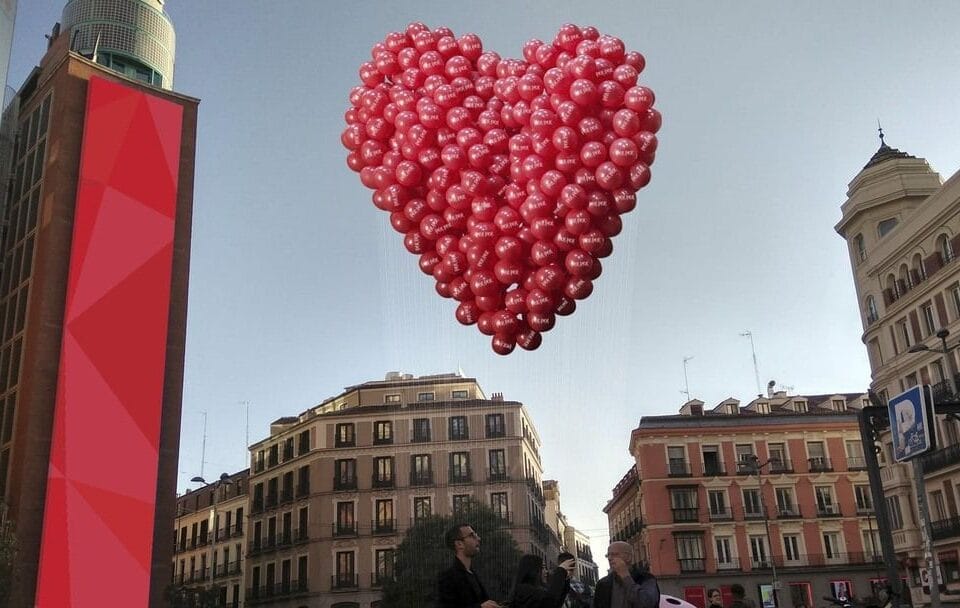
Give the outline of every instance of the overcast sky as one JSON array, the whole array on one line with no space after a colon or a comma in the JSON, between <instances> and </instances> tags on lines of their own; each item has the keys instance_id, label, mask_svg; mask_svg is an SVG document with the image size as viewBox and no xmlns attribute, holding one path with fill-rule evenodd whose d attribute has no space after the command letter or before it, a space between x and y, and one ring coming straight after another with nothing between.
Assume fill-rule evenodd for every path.
<instances>
[{"instance_id":1,"label":"overcast sky","mask_svg":"<svg viewBox=\"0 0 960 608\"><path fill-rule=\"evenodd\" d=\"M326 2L302 0L167 0L177 33L175 90L201 99L196 178L179 490L200 473L203 412L207 414L205 478L246 468L244 401L249 403L249 438L265 438L270 420L296 414L352 385L398 370L419 375L463 370L486 390L526 404L540 432L545 477L560 480L562 507L571 524L593 535L595 555L603 555L607 524L601 509L630 465L628 434L643 415L675 413L684 400L683 357L688 357L689 394L711 406L730 396L749 401L757 391L747 330L754 335L760 378L805 394L866 390L870 379L845 243L834 231L848 184L876 150L878 118L890 145L925 159L946 179L960 166L958 3L662 2L478 2ZM552 39L561 23L594 25L647 57L641 81L655 91L664 120L652 183L641 192L591 297L547 334L540 350L497 357L484 336L455 322L452 303L439 298L346 162L340 139L349 90L374 43L413 20L481 36L486 49L514 58L529 38ZM63 0L20 0L9 81L16 89L45 50L45 35L59 18Z\"/></svg>"}]
</instances>

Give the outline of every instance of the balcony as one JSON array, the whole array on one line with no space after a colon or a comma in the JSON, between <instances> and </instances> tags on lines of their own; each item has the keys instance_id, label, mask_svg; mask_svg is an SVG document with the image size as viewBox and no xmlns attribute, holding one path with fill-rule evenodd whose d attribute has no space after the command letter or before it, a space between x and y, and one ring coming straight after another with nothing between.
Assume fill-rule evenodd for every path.
<instances>
[{"instance_id":1,"label":"balcony","mask_svg":"<svg viewBox=\"0 0 960 608\"><path fill-rule=\"evenodd\" d=\"M957 537L960 536L960 517L953 517L951 518L931 522L931 536L934 541Z\"/></svg>"},{"instance_id":2,"label":"balcony","mask_svg":"<svg viewBox=\"0 0 960 608\"><path fill-rule=\"evenodd\" d=\"M798 519L802 518L802 514L798 506L786 506L782 507L778 507L777 516L778 519Z\"/></svg>"},{"instance_id":3,"label":"balcony","mask_svg":"<svg viewBox=\"0 0 960 608\"><path fill-rule=\"evenodd\" d=\"M298 498L309 497L310 493L309 483L305 484L301 484L296 487L296 497Z\"/></svg>"},{"instance_id":4,"label":"balcony","mask_svg":"<svg viewBox=\"0 0 960 608\"><path fill-rule=\"evenodd\" d=\"M453 484L466 483L470 483L472 480L471 472L469 468L465 469L462 468L458 470L456 469L450 471L449 476L449 483Z\"/></svg>"},{"instance_id":5,"label":"balcony","mask_svg":"<svg viewBox=\"0 0 960 608\"><path fill-rule=\"evenodd\" d=\"M376 535L381 534L395 534L397 530L396 521L395 519L380 519L380 520L371 520L371 527L372 533Z\"/></svg>"},{"instance_id":6,"label":"balcony","mask_svg":"<svg viewBox=\"0 0 960 608\"><path fill-rule=\"evenodd\" d=\"M793 463L789 460L782 459L768 461L768 470L770 474L785 474L794 473Z\"/></svg>"},{"instance_id":7,"label":"balcony","mask_svg":"<svg viewBox=\"0 0 960 608\"><path fill-rule=\"evenodd\" d=\"M950 401L954 400L953 390L949 379L945 379L931 386L933 401L935 403Z\"/></svg>"},{"instance_id":8,"label":"balcony","mask_svg":"<svg viewBox=\"0 0 960 608\"><path fill-rule=\"evenodd\" d=\"M960 444L956 444L920 456L920 462L922 469L925 474L931 473L945 468L960 463Z\"/></svg>"},{"instance_id":9,"label":"balcony","mask_svg":"<svg viewBox=\"0 0 960 608\"><path fill-rule=\"evenodd\" d=\"M371 572L370 576L371 582L371 587L376 588L382 587L386 584L393 581L395 577L394 577L392 573L377 573Z\"/></svg>"},{"instance_id":10,"label":"balcony","mask_svg":"<svg viewBox=\"0 0 960 608\"><path fill-rule=\"evenodd\" d=\"M278 548L282 548L287 547L292 545L293 541L293 536L291 530L285 530L280 533L277 538L277 544Z\"/></svg>"},{"instance_id":11,"label":"balcony","mask_svg":"<svg viewBox=\"0 0 960 608\"><path fill-rule=\"evenodd\" d=\"M255 496L252 502L252 507L251 512L254 514L260 513L264 511L264 503L262 495L260 496Z\"/></svg>"},{"instance_id":12,"label":"balcony","mask_svg":"<svg viewBox=\"0 0 960 608\"><path fill-rule=\"evenodd\" d=\"M254 556L258 554L263 550L263 546L261 538L255 538L254 540L250 541L247 556Z\"/></svg>"},{"instance_id":13,"label":"balcony","mask_svg":"<svg viewBox=\"0 0 960 608\"><path fill-rule=\"evenodd\" d=\"M509 474L505 471L493 470L488 470L488 482L505 482L510 480Z\"/></svg>"},{"instance_id":14,"label":"balcony","mask_svg":"<svg viewBox=\"0 0 960 608\"><path fill-rule=\"evenodd\" d=\"M848 471L862 471L867 469L866 459L862 457L848 457L847 460L847 467Z\"/></svg>"},{"instance_id":15,"label":"balcony","mask_svg":"<svg viewBox=\"0 0 960 608\"><path fill-rule=\"evenodd\" d=\"M411 443L416 443L431 442L431 436L428 431L422 431L418 432L416 428L411 439Z\"/></svg>"},{"instance_id":16,"label":"balcony","mask_svg":"<svg viewBox=\"0 0 960 608\"><path fill-rule=\"evenodd\" d=\"M809 472L813 473L828 472L832 472L833 468L830 459L819 457L807 459Z\"/></svg>"},{"instance_id":17,"label":"balcony","mask_svg":"<svg viewBox=\"0 0 960 608\"><path fill-rule=\"evenodd\" d=\"M756 520L759 519L764 519L765 515L762 509L758 506L750 506L748 505L744 507L744 519Z\"/></svg>"},{"instance_id":18,"label":"balcony","mask_svg":"<svg viewBox=\"0 0 960 608\"><path fill-rule=\"evenodd\" d=\"M705 572L705 558L678 558L681 573Z\"/></svg>"},{"instance_id":19,"label":"balcony","mask_svg":"<svg viewBox=\"0 0 960 608\"><path fill-rule=\"evenodd\" d=\"M526 481L528 488L536 501L542 506L546 505L543 493L541 484L536 481L535 479L528 477Z\"/></svg>"},{"instance_id":20,"label":"balcony","mask_svg":"<svg viewBox=\"0 0 960 608\"><path fill-rule=\"evenodd\" d=\"M703 473L705 477L725 476L727 474L723 463L719 461L705 461L702 463L703 467Z\"/></svg>"},{"instance_id":21,"label":"balcony","mask_svg":"<svg viewBox=\"0 0 960 608\"><path fill-rule=\"evenodd\" d=\"M912 489L912 482L906 465L898 464L890 464L888 463L880 468L880 473L883 486L885 491L898 486L905 485L910 485Z\"/></svg>"},{"instance_id":22,"label":"balcony","mask_svg":"<svg viewBox=\"0 0 960 608\"><path fill-rule=\"evenodd\" d=\"M433 478L432 471L411 471L410 478L410 486L420 486L433 485Z\"/></svg>"},{"instance_id":23,"label":"balcony","mask_svg":"<svg viewBox=\"0 0 960 608\"><path fill-rule=\"evenodd\" d=\"M698 510L697 506L692 508L671 508L674 523L695 523L699 521L698 514Z\"/></svg>"},{"instance_id":24,"label":"balcony","mask_svg":"<svg viewBox=\"0 0 960 608\"><path fill-rule=\"evenodd\" d=\"M683 459L670 459L668 463L668 477L688 477L693 476L689 462Z\"/></svg>"},{"instance_id":25,"label":"balcony","mask_svg":"<svg viewBox=\"0 0 960 608\"><path fill-rule=\"evenodd\" d=\"M334 490L338 491L353 490L357 490L357 482L356 477L338 477L340 476L334 478L333 483Z\"/></svg>"},{"instance_id":26,"label":"balcony","mask_svg":"<svg viewBox=\"0 0 960 608\"><path fill-rule=\"evenodd\" d=\"M356 447L356 442L354 437L341 437L337 436L335 440L335 447L338 448L352 447Z\"/></svg>"},{"instance_id":27,"label":"balcony","mask_svg":"<svg viewBox=\"0 0 960 608\"><path fill-rule=\"evenodd\" d=\"M394 443L392 435L391 436L381 437L374 437L373 441L373 445L389 445Z\"/></svg>"},{"instance_id":28,"label":"balcony","mask_svg":"<svg viewBox=\"0 0 960 608\"><path fill-rule=\"evenodd\" d=\"M294 496L293 488L292 487L288 488L284 488L281 493L280 498L280 504L284 504L288 503L293 502Z\"/></svg>"},{"instance_id":29,"label":"balcony","mask_svg":"<svg viewBox=\"0 0 960 608\"><path fill-rule=\"evenodd\" d=\"M332 536L337 537L353 537L358 536L358 530L355 522L339 522L331 524Z\"/></svg>"},{"instance_id":30,"label":"balcony","mask_svg":"<svg viewBox=\"0 0 960 608\"><path fill-rule=\"evenodd\" d=\"M375 473L372 477L372 488L392 488L396 485L394 479L392 475L388 476L381 476Z\"/></svg>"},{"instance_id":31,"label":"balcony","mask_svg":"<svg viewBox=\"0 0 960 608\"><path fill-rule=\"evenodd\" d=\"M733 519L733 515L731 510L727 508L723 509L713 509L711 508L709 512L709 517L710 521L728 521Z\"/></svg>"},{"instance_id":32,"label":"balcony","mask_svg":"<svg viewBox=\"0 0 960 608\"><path fill-rule=\"evenodd\" d=\"M291 443L284 447L283 454L283 461L285 462L294 459L294 451L293 444Z\"/></svg>"},{"instance_id":33,"label":"balcony","mask_svg":"<svg viewBox=\"0 0 960 608\"><path fill-rule=\"evenodd\" d=\"M921 546L921 536L918 528L911 528L907 529L893 530L892 533L894 548L897 552L909 551L917 547Z\"/></svg>"},{"instance_id":34,"label":"balcony","mask_svg":"<svg viewBox=\"0 0 960 608\"><path fill-rule=\"evenodd\" d=\"M839 505L833 504L817 504L817 517L838 517L842 516L842 514Z\"/></svg>"},{"instance_id":35,"label":"balcony","mask_svg":"<svg viewBox=\"0 0 960 608\"><path fill-rule=\"evenodd\" d=\"M872 504L862 503L858 503L856 506L856 512L858 515L867 516L874 514L874 509Z\"/></svg>"},{"instance_id":36,"label":"balcony","mask_svg":"<svg viewBox=\"0 0 960 608\"><path fill-rule=\"evenodd\" d=\"M331 590L356 590L359 586L357 574L352 573L339 573L331 576Z\"/></svg>"},{"instance_id":37,"label":"balcony","mask_svg":"<svg viewBox=\"0 0 960 608\"><path fill-rule=\"evenodd\" d=\"M297 544L309 541L309 535L307 527L302 527L294 530L293 537L293 543Z\"/></svg>"},{"instance_id":38,"label":"balcony","mask_svg":"<svg viewBox=\"0 0 960 608\"><path fill-rule=\"evenodd\" d=\"M265 500L265 508L268 509L275 508L278 504L278 497L277 493L273 492L274 493L268 493Z\"/></svg>"}]
</instances>

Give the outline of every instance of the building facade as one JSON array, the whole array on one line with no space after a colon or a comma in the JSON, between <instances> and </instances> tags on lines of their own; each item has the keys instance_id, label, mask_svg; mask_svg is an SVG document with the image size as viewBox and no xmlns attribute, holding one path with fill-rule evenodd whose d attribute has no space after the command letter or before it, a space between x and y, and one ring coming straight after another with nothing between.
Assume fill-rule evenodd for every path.
<instances>
[{"instance_id":1,"label":"building facade","mask_svg":"<svg viewBox=\"0 0 960 608\"><path fill-rule=\"evenodd\" d=\"M246 520L249 513L248 494L249 469L232 475L224 475L220 480L177 497L177 514L174 523L174 552L172 566L173 575L170 596L183 598L188 603L198 600L199 593L205 591L222 607L243 608L244 582L243 578L246 547Z\"/></svg>"},{"instance_id":2,"label":"building facade","mask_svg":"<svg viewBox=\"0 0 960 608\"><path fill-rule=\"evenodd\" d=\"M871 387L883 402L917 384L932 384L935 402L957 401L957 341L960 331L960 172L944 182L926 161L885 145L882 140L878 151L850 183L837 231L847 242L863 327L862 339L867 348L872 375ZM940 414L934 421L938 437L937 450L920 457L930 515L934 558L939 562L944 602L960 602L960 421ZM893 462L890 433L883 433L879 439L887 461L881 471L887 510L901 572L909 584L916 603L929 604L929 589L912 465Z\"/></svg>"},{"instance_id":3,"label":"building facade","mask_svg":"<svg viewBox=\"0 0 960 608\"><path fill-rule=\"evenodd\" d=\"M597 567L593 560L589 537L569 524L561 508L561 496L559 482L555 480L543 480L543 489L545 500L545 512L546 522L551 532L551 542L557 544L561 550L570 553L575 557L576 563L572 579L591 587L595 586L597 579Z\"/></svg>"},{"instance_id":4,"label":"building facade","mask_svg":"<svg viewBox=\"0 0 960 608\"><path fill-rule=\"evenodd\" d=\"M473 499L487 504L503 518L522 552L536 553L553 562L559 548L545 520L539 437L525 406L496 394L487 399L476 380L451 374L417 377L391 372L385 380L368 382L350 388L301 414L274 421L269 437L250 446L251 458L246 594L249 606L312 607L351 606L355 608L378 607L383 583L393 576L394 554L407 529L422 517L455 514Z\"/></svg>"},{"instance_id":5,"label":"building facade","mask_svg":"<svg viewBox=\"0 0 960 608\"><path fill-rule=\"evenodd\" d=\"M636 467L623 478L607 508L612 536L633 543L658 577L662 592L684 598L698 606L704 606L706 590L718 587L729 598L729 585L738 581L757 604L770 601L773 587L779 587L777 605L813 608L822 596L867 598L874 593L882 567L856 413L868 399L864 394L793 396L780 392L756 399L744 407L730 398L708 412L697 399L685 404L679 415L643 417L631 436L630 449Z\"/></svg>"},{"instance_id":6,"label":"building facade","mask_svg":"<svg viewBox=\"0 0 960 608\"><path fill-rule=\"evenodd\" d=\"M133 80L70 50L70 39L54 26L47 53L20 88L6 115L14 119L15 143L8 173L2 175L4 199L0 316L0 497L8 504L19 545L19 575L11 605L34 605L39 586L55 595L44 599L57 606L59 593L72 593L76 601L101 592L95 577L80 576L83 567L46 569L51 584L38 585L39 564L45 551L72 560L83 550L99 550L103 567L108 555L137 554L135 561L127 558L121 586L136 584L153 605L159 605L169 581L178 458L196 130L197 100ZM108 234L137 233L129 248L86 232L89 224L74 219L108 211L131 214L123 222L108 222ZM59 374L80 378L83 357L98 363L100 379L76 391L66 391ZM131 305L138 294L150 294L148 308L162 324L155 324L145 309L139 324L129 315L106 313L107 308ZM147 226L136 222L138 211L160 201L153 211L170 219ZM129 103L106 117L98 104L112 95ZM100 144L108 141L147 152L145 157ZM106 256L84 256L80 248L105 245ZM152 274L140 263L163 258L162 272ZM100 545L77 538L95 529L100 530ZM100 323L97 337L73 322ZM120 500L127 510L125 519L109 516ZM117 462L117 452L123 454L121 471L102 466L103 461ZM150 154L169 154L167 163L148 163ZM70 417L71 407L88 407L83 418ZM97 289L110 289L111 297L89 298ZM95 167L91 162L98 153L111 156ZM72 514L71 526L62 526L62 511ZM95 275L103 280L98 288L84 281ZM102 442L104 432L123 441ZM82 495L83 509L69 506ZM138 133L151 131L153 137L137 140ZM76 518L96 519L98 528ZM73 347L89 340L84 353ZM141 333L164 327L146 339ZM124 361L109 353L126 352ZM149 107L153 119L140 111Z\"/></svg>"}]
</instances>

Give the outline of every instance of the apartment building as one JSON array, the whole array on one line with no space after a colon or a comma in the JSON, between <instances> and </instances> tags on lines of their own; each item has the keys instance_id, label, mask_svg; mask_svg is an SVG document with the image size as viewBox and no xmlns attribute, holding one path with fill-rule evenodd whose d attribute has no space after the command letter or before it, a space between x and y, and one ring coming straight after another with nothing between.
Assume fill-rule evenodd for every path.
<instances>
[{"instance_id":1,"label":"apartment building","mask_svg":"<svg viewBox=\"0 0 960 608\"><path fill-rule=\"evenodd\" d=\"M391 372L385 379L356 385L296 416L282 418L272 423L269 437L251 445L250 506L246 570L246 595L249 606L348 606L362 608L378 607L383 584L393 576L394 553L409 526L431 514L454 515L472 499L487 504L502 517L521 551L542 555L548 561L555 560L560 543L545 522L539 437L525 406L496 394L487 399L476 380L451 374L416 377Z\"/></svg>"},{"instance_id":2,"label":"apartment building","mask_svg":"<svg viewBox=\"0 0 960 608\"><path fill-rule=\"evenodd\" d=\"M571 553L576 558L576 565L571 579L592 587L596 584L598 568L593 560L589 537L570 525L561 508L561 496L559 482L555 480L544 480L542 485L545 499L545 519L552 536L556 536L555 541L562 550Z\"/></svg>"},{"instance_id":3,"label":"apartment building","mask_svg":"<svg viewBox=\"0 0 960 608\"><path fill-rule=\"evenodd\" d=\"M957 348L960 331L960 171L944 182L926 161L886 145L881 136L881 147L850 182L837 231L847 241L863 328L862 339L867 348L872 374L872 388L884 401L919 383L932 385L935 402L954 402L958 400ZM920 457L931 520L931 537L943 584L940 589L944 602L960 602L960 421L940 415L934 422L940 442L936 450ZM902 573L910 585L915 604L929 604L926 570L912 465L893 462L889 432L880 436L887 462L881 473L895 549Z\"/></svg>"},{"instance_id":4,"label":"apartment building","mask_svg":"<svg viewBox=\"0 0 960 608\"><path fill-rule=\"evenodd\" d=\"M237 608L244 607L244 568L246 519L248 512L248 487L249 469L230 475L225 474L218 480L178 497L174 532L173 581L168 595L193 602L202 593L212 589L212 596L219 606Z\"/></svg>"},{"instance_id":5,"label":"apartment building","mask_svg":"<svg viewBox=\"0 0 960 608\"><path fill-rule=\"evenodd\" d=\"M708 411L698 399L685 404L678 415L643 417L631 436L630 451L636 463L617 486L607 508L612 538L632 542L659 578L662 591L703 607L707 588L716 587L729 597L729 585L739 581L758 605L770 600L774 588L778 587L777 605L812 608L826 595L864 598L873 594L882 566L856 412L868 399L865 394L795 395L772 391L742 407L736 399L728 399Z\"/></svg>"}]
</instances>

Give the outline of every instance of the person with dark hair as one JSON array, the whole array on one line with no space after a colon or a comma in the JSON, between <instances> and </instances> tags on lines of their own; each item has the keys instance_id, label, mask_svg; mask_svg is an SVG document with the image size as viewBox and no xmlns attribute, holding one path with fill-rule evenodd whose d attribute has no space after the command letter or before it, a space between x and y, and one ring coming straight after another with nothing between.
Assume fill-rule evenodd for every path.
<instances>
[{"instance_id":1,"label":"person with dark hair","mask_svg":"<svg viewBox=\"0 0 960 608\"><path fill-rule=\"evenodd\" d=\"M740 583L734 583L731 587L731 593L733 597L733 600L730 608L755 608L755 604L753 600L745 598L745 589Z\"/></svg>"},{"instance_id":2,"label":"person with dark hair","mask_svg":"<svg viewBox=\"0 0 960 608\"><path fill-rule=\"evenodd\" d=\"M561 608L569 587L568 580L574 565L574 560L568 559L564 561L549 574L546 588L543 583L546 572L543 561L539 556L527 554L522 556L519 561L517 572L510 595L510 608Z\"/></svg>"},{"instance_id":3,"label":"person with dark hair","mask_svg":"<svg viewBox=\"0 0 960 608\"><path fill-rule=\"evenodd\" d=\"M630 544L622 541L616 541L609 545L606 556L610 566L610 573L597 582L593 608L659 608L660 594L656 579L647 568L633 564L633 549Z\"/></svg>"},{"instance_id":4,"label":"person with dark hair","mask_svg":"<svg viewBox=\"0 0 960 608\"><path fill-rule=\"evenodd\" d=\"M707 591L707 608L723 608L723 603L721 590L717 588L712 588Z\"/></svg>"},{"instance_id":5,"label":"person with dark hair","mask_svg":"<svg viewBox=\"0 0 960 608\"><path fill-rule=\"evenodd\" d=\"M479 578L471 568L473 558L480 550L480 537L469 524L460 523L451 527L445 534L446 545L454 551L455 557L453 565L441 573L438 580L438 597L437 608L500 608L498 603L490 599Z\"/></svg>"}]
</instances>

